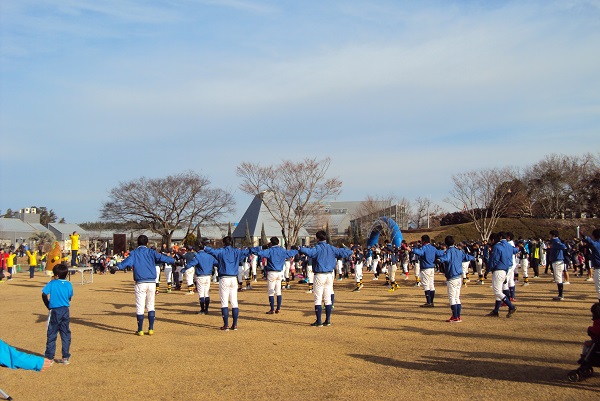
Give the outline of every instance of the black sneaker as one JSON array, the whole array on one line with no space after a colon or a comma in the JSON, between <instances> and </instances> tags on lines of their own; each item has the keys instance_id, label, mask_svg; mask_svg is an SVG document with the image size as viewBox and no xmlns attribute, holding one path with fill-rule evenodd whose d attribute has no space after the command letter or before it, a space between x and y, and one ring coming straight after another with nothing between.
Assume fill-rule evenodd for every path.
<instances>
[{"instance_id":1,"label":"black sneaker","mask_svg":"<svg viewBox=\"0 0 600 401\"><path fill-rule=\"evenodd\" d=\"M515 306L513 309L509 309L508 314L507 313L506 317L509 318L516 312L517 308Z\"/></svg>"},{"instance_id":2,"label":"black sneaker","mask_svg":"<svg viewBox=\"0 0 600 401\"><path fill-rule=\"evenodd\" d=\"M325 321L323 324L323 326L331 326L331 322L329 321Z\"/></svg>"},{"instance_id":3,"label":"black sneaker","mask_svg":"<svg viewBox=\"0 0 600 401\"><path fill-rule=\"evenodd\" d=\"M324 325L320 322L315 321L315 322L310 325L313 327L321 327Z\"/></svg>"},{"instance_id":4,"label":"black sneaker","mask_svg":"<svg viewBox=\"0 0 600 401\"><path fill-rule=\"evenodd\" d=\"M496 311L494 310L492 311L485 316L489 317L499 317L499 313Z\"/></svg>"}]
</instances>

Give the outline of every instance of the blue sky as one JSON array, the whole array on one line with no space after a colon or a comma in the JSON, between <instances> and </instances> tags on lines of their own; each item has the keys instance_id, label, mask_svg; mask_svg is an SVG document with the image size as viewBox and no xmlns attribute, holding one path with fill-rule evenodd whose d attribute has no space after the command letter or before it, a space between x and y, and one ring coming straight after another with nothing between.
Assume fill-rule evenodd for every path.
<instances>
[{"instance_id":1,"label":"blue sky","mask_svg":"<svg viewBox=\"0 0 600 401\"><path fill-rule=\"evenodd\" d=\"M209 177L215 186L234 191L238 210L232 221L241 216L252 198L240 192L235 167L244 160L276 165L283 159L300 160L305 157L332 158L329 174L344 181L340 200L362 200L367 196L429 197L446 209L452 174L488 167L527 166L552 153L575 155L600 152L600 1L434 1L114 0L22 0L0 2L0 210L45 205L72 224L98 220L99 210L110 189L122 182L141 177L159 177L191 170Z\"/></svg>"}]
</instances>

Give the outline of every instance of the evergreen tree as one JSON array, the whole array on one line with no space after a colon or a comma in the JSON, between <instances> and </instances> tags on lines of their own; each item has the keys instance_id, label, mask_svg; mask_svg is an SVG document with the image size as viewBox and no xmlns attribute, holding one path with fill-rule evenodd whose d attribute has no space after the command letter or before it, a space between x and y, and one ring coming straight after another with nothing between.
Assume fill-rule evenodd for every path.
<instances>
[{"instance_id":1,"label":"evergreen tree","mask_svg":"<svg viewBox=\"0 0 600 401\"><path fill-rule=\"evenodd\" d=\"M244 246L249 247L253 246L253 241L250 235L248 222L246 219L245 235L244 242Z\"/></svg>"},{"instance_id":2,"label":"evergreen tree","mask_svg":"<svg viewBox=\"0 0 600 401\"><path fill-rule=\"evenodd\" d=\"M267 245L269 241L268 240L265 231L264 223L262 223L261 230L261 244L262 246Z\"/></svg>"},{"instance_id":3,"label":"evergreen tree","mask_svg":"<svg viewBox=\"0 0 600 401\"><path fill-rule=\"evenodd\" d=\"M202 237L200 227L200 225L198 225L196 231L196 246L198 246L200 245L202 241Z\"/></svg>"}]
</instances>

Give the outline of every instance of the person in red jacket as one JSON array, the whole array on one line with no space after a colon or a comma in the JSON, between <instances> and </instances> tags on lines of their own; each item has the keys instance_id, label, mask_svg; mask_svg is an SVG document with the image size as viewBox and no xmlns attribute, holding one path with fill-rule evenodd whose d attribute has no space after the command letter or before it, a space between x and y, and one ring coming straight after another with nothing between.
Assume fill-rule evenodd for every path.
<instances>
[{"instance_id":1,"label":"person in red jacket","mask_svg":"<svg viewBox=\"0 0 600 401\"><path fill-rule=\"evenodd\" d=\"M0 248L0 281L2 281L3 280L5 276L10 277L11 275L10 271L8 271L7 264L7 260L9 256L9 253L4 253L4 248Z\"/></svg>"}]
</instances>

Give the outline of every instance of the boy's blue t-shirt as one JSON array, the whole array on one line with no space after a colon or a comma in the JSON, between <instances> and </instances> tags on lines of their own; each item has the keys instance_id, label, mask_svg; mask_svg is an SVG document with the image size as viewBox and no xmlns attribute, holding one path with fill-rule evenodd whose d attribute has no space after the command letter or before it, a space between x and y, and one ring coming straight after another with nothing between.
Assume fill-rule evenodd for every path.
<instances>
[{"instance_id":1,"label":"boy's blue t-shirt","mask_svg":"<svg viewBox=\"0 0 600 401\"><path fill-rule=\"evenodd\" d=\"M70 300L73 295L73 289L72 285L69 281L61 279L57 279L55 280L51 280L42 290L43 294L49 295L49 305L50 309L62 307L70 307Z\"/></svg>"}]
</instances>

